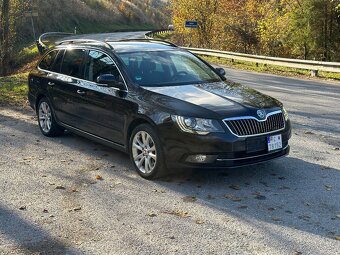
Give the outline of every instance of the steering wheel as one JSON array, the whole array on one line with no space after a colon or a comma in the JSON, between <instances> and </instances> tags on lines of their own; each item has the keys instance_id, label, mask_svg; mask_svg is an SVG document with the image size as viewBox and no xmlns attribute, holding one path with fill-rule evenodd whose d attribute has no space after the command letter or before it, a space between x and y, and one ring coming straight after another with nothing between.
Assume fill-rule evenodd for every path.
<instances>
[{"instance_id":1,"label":"steering wheel","mask_svg":"<svg viewBox=\"0 0 340 255\"><path fill-rule=\"evenodd\" d=\"M173 81L179 80L177 79L181 77L181 76L185 76L189 74L188 73L184 71L180 71L176 73L172 78Z\"/></svg>"}]
</instances>

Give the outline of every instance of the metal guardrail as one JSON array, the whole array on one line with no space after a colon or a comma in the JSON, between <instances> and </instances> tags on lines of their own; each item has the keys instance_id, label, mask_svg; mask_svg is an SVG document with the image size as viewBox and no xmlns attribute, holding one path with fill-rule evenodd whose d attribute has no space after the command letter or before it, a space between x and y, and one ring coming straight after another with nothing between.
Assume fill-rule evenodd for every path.
<instances>
[{"instance_id":1,"label":"metal guardrail","mask_svg":"<svg viewBox=\"0 0 340 255\"><path fill-rule=\"evenodd\" d=\"M213 56L213 57L229 59L233 60L237 60L256 63L259 64L263 64L280 66L294 68L307 70L311 70L311 76L317 76L319 71L332 72L336 73L340 73L340 62L328 62L318 61L304 60L285 58L270 57L266 56L239 53L207 49L186 47L181 47L195 54L206 56ZM146 34L146 38L152 38L152 36L162 33L171 32L170 30L156 30L158 31L153 31Z\"/></svg>"},{"instance_id":2,"label":"metal guardrail","mask_svg":"<svg viewBox=\"0 0 340 255\"><path fill-rule=\"evenodd\" d=\"M154 39L153 37L156 35L160 35L165 33L172 32L172 30L164 29L159 29L161 30L156 30L146 33L145 36L146 39Z\"/></svg>"}]
</instances>

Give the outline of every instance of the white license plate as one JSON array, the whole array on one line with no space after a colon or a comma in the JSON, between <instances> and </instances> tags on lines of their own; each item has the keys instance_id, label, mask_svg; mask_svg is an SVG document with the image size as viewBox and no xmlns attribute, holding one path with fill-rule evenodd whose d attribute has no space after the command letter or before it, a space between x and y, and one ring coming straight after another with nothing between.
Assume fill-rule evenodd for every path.
<instances>
[{"instance_id":1,"label":"white license plate","mask_svg":"<svg viewBox=\"0 0 340 255\"><path fill-rule=\"evenodd\" d=\"M280 149L282 149L282 135L280 134L281 135L269 136L267 138L268 150L269 152L272 151Z\"/></svg>"}]
</instances>

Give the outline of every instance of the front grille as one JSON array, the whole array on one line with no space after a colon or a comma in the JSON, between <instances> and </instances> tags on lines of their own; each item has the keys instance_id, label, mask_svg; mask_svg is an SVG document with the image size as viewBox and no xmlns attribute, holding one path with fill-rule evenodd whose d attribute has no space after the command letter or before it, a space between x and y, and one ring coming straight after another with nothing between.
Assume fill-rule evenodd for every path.
<instances>
[{"instance_id":1,"label":"front grille","mask_svg":"<svg viewBox=\"0 0 340 255\"><path fill-rule=\"evenodd\" d=\"M244 117L228 119L225 119L224 122L233 134L237 136L251 136L270 133L281 130L285 128L285 123L283 114L280 110L276 112L273 112L268 114L265 120L259 120L254 117Z\"/></svg>"}]
</instances>

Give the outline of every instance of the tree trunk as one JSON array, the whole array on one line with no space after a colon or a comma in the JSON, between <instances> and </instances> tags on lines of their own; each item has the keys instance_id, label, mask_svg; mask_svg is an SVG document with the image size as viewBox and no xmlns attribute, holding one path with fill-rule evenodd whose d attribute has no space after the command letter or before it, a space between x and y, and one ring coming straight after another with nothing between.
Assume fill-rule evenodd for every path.
<instances>
[{"instance_id":1,"label":"tree trunk","mask_svg":"<svg viewBox=\"0 0 340 255\"><path fill-rule=\"evenodd\" d=\"M8 70L9 49L9 17L10 1L8 0L3 0L2 11L0 21L1 28L0 29L0 76L4 76L7 74Z\"/></svg>"}]
</instances>

